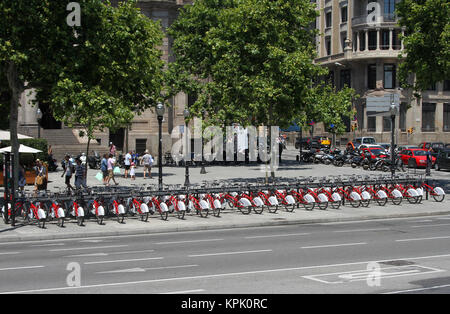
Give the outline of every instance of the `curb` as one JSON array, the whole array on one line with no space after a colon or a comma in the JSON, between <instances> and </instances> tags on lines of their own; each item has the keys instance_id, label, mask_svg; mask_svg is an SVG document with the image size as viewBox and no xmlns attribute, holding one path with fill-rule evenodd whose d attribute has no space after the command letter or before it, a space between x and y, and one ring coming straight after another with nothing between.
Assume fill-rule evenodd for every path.
<instances>
[{"instance_id":1,"label":"curb","mask_svg":"<svg viewBox=\"0 0 450 314\"><path fill-rule=\"evenodd\" d=\"M187 232L241 228L260 227L275 226L312 224L340 222L362 221L401 218L409 218L429 216L433 216L450 215L450 211L441 211L439 212L429 212L405 214L374 215L359 217L327 218L305 219L282 220L262 222L252 223L233 224L211 225L197 226L175 227L167 227L162 230L148 229L125 230L98 232L70 233L53 235L46 235L8 236L0 239L0 243L7 243L25 241L52 240L77 239L101 237L143 235L176 232Z\"/></svg>"}]
</instances>

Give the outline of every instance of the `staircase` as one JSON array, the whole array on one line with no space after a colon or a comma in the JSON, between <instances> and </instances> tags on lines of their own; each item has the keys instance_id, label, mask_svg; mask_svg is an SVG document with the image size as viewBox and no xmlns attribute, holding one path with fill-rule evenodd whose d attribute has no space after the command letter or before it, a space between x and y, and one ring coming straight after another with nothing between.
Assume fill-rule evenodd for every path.
<instances>
[{"instance_id":1,"label":"staircase","mask_svg":"<svg viewBox=\"0 0 450 314\"><path fill-rule=\"evenodd\" d=\"M80 140L74 133L72 129L64 128L66 129L55 129L51 130L49 129L41 130L41 137L46 139L49 145L51 145L53 150L53 156L58 162L62 160L66 154L73 156L77 156L82 152L86 153L87 146L87 142ZM93 151L97 151L101 155L109 151L108 147L99 145L95 140L91 140L90 145L89 151L89 155L93 154Z\"/></svg>"}]
</instances>

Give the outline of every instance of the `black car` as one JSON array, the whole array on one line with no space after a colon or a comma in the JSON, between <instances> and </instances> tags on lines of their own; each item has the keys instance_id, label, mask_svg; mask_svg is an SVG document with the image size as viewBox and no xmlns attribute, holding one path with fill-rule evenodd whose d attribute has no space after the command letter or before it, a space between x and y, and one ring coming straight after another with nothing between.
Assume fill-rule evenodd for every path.
<instances>
[{"instance_id":1,"label":"black car","mask_svg":"<svg viewBox=\"0 0 450 314\"><path fill-rule=\"evenodd\" d=\"M300 142L300 138L297 138L295 144L295 148L298 149L299 149L301 144L302 148L303 149L308 150L312 148L319 149L322 147L316 138L311 139L310 137L303 137Z\"/></svg>"},{"instance_id":2,"label":"black car","mask_svg":"<svg viewBox=\"0 0 450 314\"><path fill-rule=\"evenodd\" d=\"M435 164L435 170L440 170L445 169L450 170L450 148L444 148L446 149L441 149L438 154L437 157Z\"/></svg>"}]
</instances>

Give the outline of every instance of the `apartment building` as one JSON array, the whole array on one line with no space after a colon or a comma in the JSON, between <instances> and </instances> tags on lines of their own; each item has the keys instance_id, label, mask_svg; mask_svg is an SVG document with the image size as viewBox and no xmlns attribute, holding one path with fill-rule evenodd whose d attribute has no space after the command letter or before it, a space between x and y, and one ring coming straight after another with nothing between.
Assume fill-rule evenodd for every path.
<instances>
[{"instance_id":1,"label":"apartment building","mask_svg":"<svg viewBox=\"0 0 450 314\"><path fill-rule=\"evenodd\" d=\"M356 121L346 121L348 133L344 135L342 140L351 139L355 136L373 136L380 142L390 142L391 130L391 124L390 117L374 116L371 112L367 112L366 102L368 97L382 97L389 94L397 94L400 98L400 111L396 118L395 133L399 143L417 144L424 141L437 141L450 142L450 80L438 83L421 93L421 98L415 98L411 90L404 90L400 88L396 75L399 62L398 57L403 48L403 44L399 37L404 31L398 24L398 19L395 13L395 7L400 0L316 0L317 8L320 14L316 21L315 25L319 32L316 41L318 57L315 62L329 68L329 81L339 89L346 85L355 89L361 98L353 103L356 110ZM357 124L357 129L351 133L351 124ZM413 134L409 135L407 129L414 128ZM319 134L323 130L319 126L315 131Z\"/></svg>"}]
</instances>

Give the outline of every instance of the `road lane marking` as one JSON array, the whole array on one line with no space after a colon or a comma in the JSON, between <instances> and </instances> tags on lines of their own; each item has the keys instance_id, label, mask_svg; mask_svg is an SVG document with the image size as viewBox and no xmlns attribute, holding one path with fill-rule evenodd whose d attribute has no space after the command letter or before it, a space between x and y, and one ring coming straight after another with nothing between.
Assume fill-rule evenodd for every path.
<instances>
[{"instance_id":1,"label":"road lane marking","mask_svg":"<svg viewBox=\"0 0 450 314\"><path fill-rule=\"evenodd\" d=\"M244 251L226 252L210 253L202 254L198 254L188 255L188 257L197 257L216 256L227 255L244 254L259 253L268 252L272 252L271 248L266 250L262 250Z\"/></svg>"},{"instance_id":2,"label":"road lane marking","mask_svg":"<svg viewBox=\"0 0 450 314\"><path fill-rule=\"evenodd\" d=\"M395 294L413 292L424 291L429 290L433 290L437 289L450 287L450 284L446 284L448 285L443 285L428 287L411 289L405 290L401 290L388 292L382 293L385 294Z\"/></svg>"},{"instance_id":3,"label":"road lane marking","mask_svg":"<svg viewBox=\"0 0 450 314\"><path fill-rule=\"evenodd\" d=\"M309 235L312 233L295 233L291 234L287 234L269 235L255 236L251 236L243 237L246 239L251 239L266 238L277 237L281 237L298 236Z\"/></svg>"},{"instance_id":4,"label":"road lane marking","mask_svg":"<svg viewBox=\"0 0 450 314\"><path fill-rule=\"evenodd\" d=\"M109 246L93 247L88 247L74 248L56 249L48 250L51 252L69 251L86 250L100 249L111 248L127 247L130 245L117 245L113 246Z\"/></svg>"},{"instance_id":5,"label":"road lane marking","mask_svg":"<svg viewBox=\"0 0 450 314\"><path fill-rule=\"evenodd\" d=\"M430 240L445 239L449 239L450 237L450 236L444 236L440 237L436 237L422 238L418 238L402 239L394 240L397 242L406 242L415 241Z\"/></svg>"},{"instance_id":6,"label":"road lane marking","mask_svg":"<svg viewBox=\"0 0 450 314\"><path fill-rule=\"evenodd\" d=\"M344 230L332 231L335 233L339 233L356 232L360 232L377 231L389 231L393 229L387 228L373 228L371 229L358 229L348 230Z\"/></svg>"},{"instance_id":7,"label":"road lane marking","mask_svg":"<svg viewBox=\"0 0 450 314\"><path fill-rule=\"evenodd\" d=\"M154 243L157 245L176 244L192 243L203 242L222 241L225 239L200 239L198 240L192 240L176 241L166 242L162 242Z\"/></svg>"},{"instance_id":8,"label":"road lane marking","mask_svg":"<svg viewBox=\"0 0 450 314\"><path fill-rule=\"evenodd\" d=\"M200 265L181 265L177 266L165 266L161 267L143 268L121 269L119 270L107 271L97 272L97 274L119 273L141 272L144 272L152 270L162 270L169 269L188 268L197 267Z\"/></svg>"},{"instance_id":9,"label":"road lane marking","mask_svg":"<svg viewBox=\"0 0 450 314\"><path fill-rule=\"evenodd\" d=\"M0 255L15 255L23 253L21 252L4 252L0 253Z\"/></svg>"},{"instance_id":10,"label":"road lane marking","mask_svg":"<svg viewBox=\"0 0 450 314\"><path fill-rule=\"evenodd\" d=\"M13 270L31 269L39 268L43 268L46 266L23 266L19 267L15 267L5 268L0 268L0 271Z\"/></svg>"},{"instance_id":11,"label":"road lane marking","mask_svg":"<svg viewBox=\"0 0 450 314\"><path fill-rule=\"evenodd\" d=\"M391 259L381 260L374 260L346 263L322 265L308 266L289 268L273 269L241 272L227 273L204 275L184 277L180 277L156 279L140 281L110 283L91 285L76 287L67 287L49 288L15 291L8 291L0 292L0 294L9 294L32 293L69 290L81 289L98 288L119 286L128 285L146 284L150 283L189 280L216 278L249 275L281 272L292 271L296 271L308 269L315 269L337 267L355 265L367 264L374 261L380 263L393 261L392 257ZM450 257L450 254L443 254L445 255L440 255L416 257L396 257L395 260L415 260Z\"/></svg>"},{"instance_id":12,"label":"road lane marking","mask_svg":"<svg viewBox=\"0 0 450 314\"><path fill-rule=\"evenodd\" d=\"M450 223L446 224L437 224L421 225L411 226L411 228L417 228L432 227L445 226L449 226L450 224Z\"/></svg>"},{"instance_id":13,"label":"road lane marking","mask_svg":"<svg viewBox=\"0 0 450 314\"><path fill-rule=\"evenodd\" d=\"M198 290L193 290L177 291L161 293L162 294L187 294L200 292L204 292L206 290L202 289L196 289Z\"/></svg>"},{"instance_id":14,"label":"road lane marking","mask_svg":"<svg viewBox=\"0 0 450 314\"><path fill-rule=\"evenodd\" d=\"M364 281L373 276L376 276L381 279L386 279L407 276L411 276L444 272L445 270L418 265L406 265L402 266L394 266L384 267L375 272L367 269L352 271L346 271L300 276L303 278L327 284L340 284L349 282Z\"/></svg>"},{"instance_id":15,"label":"road lane marking","mask_svg":"<svg viewBox=\"0 0 450 314\"><path fill-rule=\"evenodd\" d=\"M134 251L114 252L110 252L106 253L102 252L96 253L91 253L74 255L64 256L64 258L84 257L100 257L112 255L134 254L147 253L152 253L155 251L153 250L142 250L140 251Z\"/></svg>"},{"instance_id":16,"label":"road lane marking","mask_svg":"<svg viewBox=\"0 0 450 314\"><path fill-rule=\"evenodd\" d=\"M306 246L300 248L302 249L309 249L322 248L337 247L350 246L365 245L368 243L364 242L360 242L358 243L352 243L334 244L325 245L311 246Z\"/></svg>"},{"instance_id":17,"label":"road lane marking","mask_svg":"<svg viewBox=\"0 0 450 314\"><path fill-rule=\"evenodd\" d=\"M55 243L53 244L47 244L33 245L30 247L41 247L56 246L63 246L66 244L64 243Z\"/></svg>"},{"instance_id":18,"label":"road lane marking","mask_svg":"<svg viewBox=\"0 0 450 314\"><path fill-rule=\"evenodd\" d=\"M97 264L116 263L121 263L128 262L141 261L154 260L158 260L165 259L162 257L154 257L150 258L146 258L134 259L118 260L100 261L86 262L82 264L89 265Z\"/></svg>"}]
</instances>

